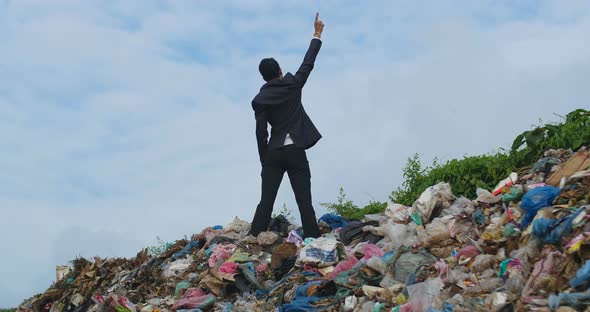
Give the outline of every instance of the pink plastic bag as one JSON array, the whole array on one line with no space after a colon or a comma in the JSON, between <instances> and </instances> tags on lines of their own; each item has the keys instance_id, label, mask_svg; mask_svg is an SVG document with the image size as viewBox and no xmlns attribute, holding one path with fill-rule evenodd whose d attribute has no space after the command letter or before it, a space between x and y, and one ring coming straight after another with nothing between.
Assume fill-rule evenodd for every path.
<instances>
[{"instance_id":1,"label":"pink plastic bag","mask_svg":"<svg viewBox=\"0 0 590 312\"><path fill-rule=\"evenodd\" d=\"M219 271L220 272L224 273L233 274L237 273L238 268L239 266L237 263L233 262L225 262L220 266Z\"/></svg>"},{"instance_id":2,"label":"pink plastic bag","mask_svg":"<svg viewBox=\"0 0 590 312\"><path fill-rule=\"evenodd\" d=\"M362 259L367 260L375 256L379 257L383 257L384 253L378 246L373 244L368 243L363 245L362 246L360 252L364 255Z\"/></svg>"},{"instance_id":3,"label":"pink plastic bag","mask_svg":"<svg viewBox=\"0 0 590 312\"><path fill-rule=\"evenodd\" d=\"M258 273L261 273L267 270L268 268L267 264L263 262L261 262L261 264L260 262L256 268L256 272Z\"/></svg>"},{"instance_id":4,"label":"pink plastic bag","mask_svg":"<svg viewBox=\"0 0 590 312\"><path fill-rule=\"evenodd\" d=\"M331 274L332 279L336 277L336 275L342 272L348 271L352 269L359 261L356 257L353 256L348 259L342 261L338 263Z\"/></svg>"},{"instance_id":5,"label":"pink plastic bag","mask_svg":"<svg viewBox=\"0 0 590 312\"><path fill-rule=\"evenodd\" d=\"M469 246L464 247L458 252L457 257L459 259L473 258L472 259L474 258L480 254L480 251L475 246L471 245Z\"/></svg>"},{"instance_id":6,"label":"pink plastic bag","mask_svg":"<svg viewBox=\"0 0 590 312\"><path fill-rule=\"evenodd\" d=\"M232 244L229 244L225 245L217 245L213 251L209 259L208 260L209 267L216 267L220 265L232 256L232 254L236 246Z\"/></svg>"},{"instance_id":7,"label":"pink plastic bag","mask_svg":"<svg viewBox=\"0 0 590 312\"><path fill-rule=\"evenodd\" d=\"M213 306L215 302L215 295L211 294L208 294L204 291L200 289L194 288L189 288L185 293L182 298L175 303L173 307L174 310L180 309L180 308L195 309L195 308L204 310Z\"/></svg>"}]
</instances>

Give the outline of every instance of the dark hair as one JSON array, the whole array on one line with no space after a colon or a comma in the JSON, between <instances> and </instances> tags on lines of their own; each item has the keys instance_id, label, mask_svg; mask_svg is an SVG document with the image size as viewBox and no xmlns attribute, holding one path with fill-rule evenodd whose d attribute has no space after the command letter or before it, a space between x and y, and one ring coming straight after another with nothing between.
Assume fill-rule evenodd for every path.
<instances>
[{"instance_id":1,"label":"dark hair","mask_svg":"<svg viewBox=\"0 0 590 312\"><path fill-rule=\"evenodd\" d=\"M259 71L263 78L267 82L280 76L280 67L277 61L273 58L266 58L262 59L259 65Z\"/></svg>"}]
</instances>

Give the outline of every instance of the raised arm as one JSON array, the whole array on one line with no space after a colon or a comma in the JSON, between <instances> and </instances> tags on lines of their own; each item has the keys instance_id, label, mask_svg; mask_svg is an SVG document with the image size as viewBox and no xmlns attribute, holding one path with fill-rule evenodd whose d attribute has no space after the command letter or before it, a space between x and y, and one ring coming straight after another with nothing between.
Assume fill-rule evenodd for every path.
<instances>
[{"instance_id":1,"label":"raised arm","mask_svg":"<svg viewBox=\"0 0 590 312\"><path fill-rule=\"evenodd\" d=\"M319 13L316 13L314 26L315 28L314 36L307 51L302 64L294 76L298 83L300 87L304 86L314 66L315 60L318 53L321 47L322 43L321 39L321 35L323 31L324 25L323 21L319 20Z\"/></svg>"}]
</instances>

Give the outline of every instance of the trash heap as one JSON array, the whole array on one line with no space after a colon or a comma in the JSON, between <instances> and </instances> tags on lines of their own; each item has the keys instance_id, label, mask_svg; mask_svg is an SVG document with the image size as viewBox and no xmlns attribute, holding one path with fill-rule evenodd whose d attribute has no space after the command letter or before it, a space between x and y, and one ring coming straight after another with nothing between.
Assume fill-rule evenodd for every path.
<instances>
[{"instance_id":1,"label":"trash heap","mask_svg":"<svg viewBox=\"0 0 590 312\"><path fill-rule=\"evenodd\" d=\"M250 224L237 218L225 226L210 227L186 240L178 240L159 256L150 256L145 249L131 259L75 259L69 271L44 293L29 299L19 307L18 311L162 311L430 311L590 311L590 225L589 220L590 162L587 149L577 151L552 150L525 172L513 173L493 190L478 189L476 200L453 196L450 184L440 183L425 190L411 207L392 203L382 214L366 215L363 220L347 220L335 214L326 214L318 220L323 233L322 237L302 239L301 228L291 224L282 215L273 219L268 230L257 237L247 236Z\"/></svg>"}]
</instances>

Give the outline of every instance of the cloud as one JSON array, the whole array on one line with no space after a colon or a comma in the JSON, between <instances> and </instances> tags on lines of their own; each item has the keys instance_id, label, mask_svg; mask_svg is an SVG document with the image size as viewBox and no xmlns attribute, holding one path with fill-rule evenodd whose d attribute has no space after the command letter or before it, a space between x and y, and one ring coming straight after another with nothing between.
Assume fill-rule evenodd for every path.
<instances>
[{"instance_id":1,"label":"cloud","mask_svg":"<svg viewBox=\"0 0 590 312\"><path fill-rule=\"evenodd\" d=\"M401 170L407 157L418 151L428 161L435 157L448 159L508 146L513 137L541 119L548 121L579 107L588 107L589 92L584 84L589 67L589 44L585 38L590 26L590 6L585 2L520 1L516 3L440 1L420 4L410 1L345 1L258 1L199 2L146 2L6 1L0 2L0 163L0 206L6 207L0 230L7 256L0 260L0 306L12 306L52 283L55 265L66 263L77 255L131 256L157 236L170 241L201 230L204 226L228 223L233 215L250 220L259 198L260 178L250 101L262 83L256 68L261 57L275 56L286 71L296 71L312 33L313 12L319 10L326 23L323 47L303 95L304 105L325 138L309 152L313 179L314 203L319 214L324 211L318 203L334 199L340 185L360 204L373 198L382 201L401 181ZM297 211L289 185L285 179L276 202Z\"/></svg>"}]
</instances>

